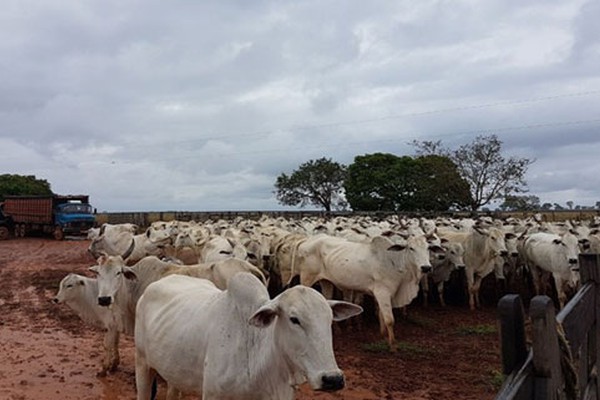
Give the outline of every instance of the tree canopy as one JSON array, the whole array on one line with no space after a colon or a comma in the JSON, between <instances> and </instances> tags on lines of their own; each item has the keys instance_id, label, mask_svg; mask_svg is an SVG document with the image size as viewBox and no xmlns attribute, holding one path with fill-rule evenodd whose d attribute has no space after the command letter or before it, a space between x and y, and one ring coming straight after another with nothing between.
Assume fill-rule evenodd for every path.
<instances>
[{"instance_id":1,"label":"tree canopy","mask_svg":"<svg viewBox=\"0 0 600 400\"><path fill-rule=\"evenodd\" d=\"M53 193L48 182L43 179L38 179L33 175L26 176L13 174L4 174L0 176L0 202L5 200L5 196L12 195L52 195Z\"/></svg>"},{"instance_id":2,"label":"tree canopy","mask_svg":"<svg viewBox=\"0 0 600 400\"><path fill-rule=\"evenodd\" d=\"M527 158L510 157L507 159L502 153L502 143L495 134L488 136L477 136L474 141L461 146L457 149L452 151L443 147L440 141L435 142L427 141L413 141L412 143L417 149L417 155L429 155L436 154L449 157L456 165L460 174L469 185L471 192L471 198L470 209L475 210L495 200L502 199L515 194L525 192L527 187L524 177L528 167L533 161Z\"/></svg>"},{"instance_id":3,"label":"tree canopy","mask_svg":"<svg viewBox=\"0 0 600 400\"><path fill-rule=\"evenodd\" d=\"M301 165L289 175L283 173L277 177L275 185L275 193L278 200L281 204L294 206L299 205L303 207L309 204L324 208L327 212L336 209L343 209L346 205L343 195L342 187L346 172L346 166L325 158L321 158L316 160L311 160Z\"/></svg>"},{"instance_id":4,"label":"tree canopy","mask_svg":"<svg viewBox=\"0 0 600 400\"><path fill-rule=\"evenodd\" d=\"M451 208L461 208L469 204L470 200L469 188L467 184L460 176L451 160L444 156L431 155L414 158L407 156L400 157L387 153L375 153L356 157L353 163L349 166L346 180L344 186L347 199L353 210L358 211L445 211Z\"/></svg>"}]
</instances>

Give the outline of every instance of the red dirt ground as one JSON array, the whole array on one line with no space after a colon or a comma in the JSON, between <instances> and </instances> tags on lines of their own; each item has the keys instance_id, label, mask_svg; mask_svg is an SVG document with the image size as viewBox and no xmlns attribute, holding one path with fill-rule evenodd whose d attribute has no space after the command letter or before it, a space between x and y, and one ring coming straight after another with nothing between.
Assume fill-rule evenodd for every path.
<instances>
[{"instance_id":1,"label":"red dirt ground","mask_svg":"<svg viewBox=\"0 0 600 400\"><path fill-rule=\"evenodd\" d=\"M101 345L102 331L85 324L65 305L54 305L50 301L57 291L60 280L69 272L89 275L87 268L95 262L87 253L88 241L55 241L38 237L0 241L0 400L58 399L67 400L99 399L114 400L135 398L133 338L123 337L121 344L121 365L117 373L101 378L96 376L102 357ZM365 323L359 328L340 327L334 331L334 344L337 361L347 376L347 388L337 393L315 393L303 385L297 399L342 400L375 399L440 400L446 399L479 400L493 399L501 367L495 308L486 308L471 313L466 306L449 306L445 309L433 304L428 308L414 305L409 307L407 317L397 316L396 335L401 345L397 353L391 353L379 346L381 340L376 323ZM164 390L161 385L159 398L164 399Z\"/></svg>"}]
</instances>

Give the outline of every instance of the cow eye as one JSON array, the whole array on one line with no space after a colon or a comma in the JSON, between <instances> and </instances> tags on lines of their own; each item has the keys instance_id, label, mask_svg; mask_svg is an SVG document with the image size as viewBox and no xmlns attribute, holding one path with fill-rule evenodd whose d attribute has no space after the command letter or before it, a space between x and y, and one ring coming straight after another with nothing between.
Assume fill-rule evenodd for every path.
<instances>
[{"instance_id":1,"label":"cow eye","mask_svg":"<svg viewBox=\"0 0 600 400\"><path fill-rule=\"evenodd\" d=\"M66 288L70 288L74 286L71 284L68 285L66 285Z\"/></svg>"},{"instance_id":2,"label":"cow eye","mask_svg":"<svg viewBox=\"0 0 600 400\"><path fill-rule=\"evenodd\" d=\"M290 317L290 321L294 324L296 325L300 325L300 322L298 318L294 317Z\"/></svg>"}]
</instances>

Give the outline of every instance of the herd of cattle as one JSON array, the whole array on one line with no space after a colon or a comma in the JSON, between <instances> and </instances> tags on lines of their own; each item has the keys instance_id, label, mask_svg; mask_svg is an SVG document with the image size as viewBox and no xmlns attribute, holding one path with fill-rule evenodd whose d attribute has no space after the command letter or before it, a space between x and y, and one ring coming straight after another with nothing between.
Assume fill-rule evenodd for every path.
<instances>
[{"instance_id":1,"label":"herd of cattle","mask_svg":"<svg viewBox=\"0 0 600 400\"><path fill-rule=\"evenodd\" d=\"M55 302L69 305L82 319L105 329L103 375L119 366L119 333L135 335L137 399L148 399L156 373L167 382L168 398L176 398L180 392L196 392L206 398L256 398L293 399L295 385L307 380L314 390L338 390L344 386L344 378L336 363L331 342L331 323L362 313L360 304L365 294L374 297L381 330L393 350L395 345L393 308L408 306L422 289L426 301L430 283L437 286L440 304L444 305L444 286L454 269L465 270L470 309L478 308L481 280L493 271L498 280L508 276L530 276L536 293L543 292L553 282L561 308L579 284L578 259L579 252L600 253L600 219L548 223L539 214L526 219L501 219L401 218L394 216L379 220L366 217L306 218L299 220L265 217L258 220L208 221L202 223L178 221L154 222L141 235L134 224L105 225L89 231L89 251L98 261L91 269L96 275L95 279L70 273L61 282ZM335 289L345 301L333 301ZM311 288L318 282L322 294Z\"/></svg>"}]
</instances>

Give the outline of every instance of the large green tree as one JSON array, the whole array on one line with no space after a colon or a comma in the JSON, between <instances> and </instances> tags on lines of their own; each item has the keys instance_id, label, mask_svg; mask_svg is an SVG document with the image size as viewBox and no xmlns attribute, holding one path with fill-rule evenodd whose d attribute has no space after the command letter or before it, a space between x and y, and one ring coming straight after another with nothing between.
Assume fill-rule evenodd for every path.
<instances>
[{"instance_id":1,"label":"large green tree","mask_svg":"<svg viewBox=\"0 0 600 400\"><path fill-rule=\"evenodd\" d=\"M53 194L49 183L43 179L38 179L33 175L28 175L4 174L0 176L0 202L4 200L6 195L49 195Z\"/></svg>"},{"instance_id":2,"label":"large green tree","mask_svg":"<svg viewBox=\"0 0 600 400\"><path fill-rule=\"evenodd\" d=\"M299 205L303 207L309 204L324 208L327 212L336 209L343 209L346 205L343 194L343 184L346 172L346 166L343 165L326 158L321 158L316 160L311 160L301 165L289 175L282 173L277 179L275 185L275 193L278 200L281 204L294 206Z\"/></svg>"},{"instance_id":3,"label":"large green tree","mask_svg":"<svg viewBox=\"0 0 600 400\"><path fill-rule=\"evenodd\" d=\"M347 200L353 210L358 211L395 211L400 209L409 208L408 204L412 201L411 194L416 189L413 185L415 180L410 175L415 172L414 161L411 157L400 157L387 153L375 153L355 157L354 162L348 166L347 176L344 185Z\"/></svg>"},{"instance_id":4,"label":"large green tree","mask_svg":"<svg viewBox=\"0 0 600 400\"><path fill-rule=\"evenodd\" d=\"M477 136L473 142L465 144L454 151L443 147L440 141L413 141L412 143L417 149L417 155L430 155L435 154L449 157L456 165L459 172L469 185L471 192L471 201L470 206L471 210L476 210L493 201L503 199L509 196L528 191L524 177L528 167L533 161L527 158L511 157L506 158L502 151L502 143L495 134L487 136Z\"/></svg>"},{"instance_id":5,"label":"large green tree","mask_svg":"<svg viewBox=\"0 0 600 400\"><path fill-rule=\"evenodd\" d=\"M347 176L344 186L347 200L354 211L444 211L450 208L461 208L469 204L470 196L468 186L458 173L455 166L447 157L430 155L416 158L405 156L400 157L389 153L375 153L356 157L353 163L349 165Z\"/></svg>"},{"instance_id":6,"label":"large green tree","mask_svg":"<svg viewBox=\"0 0 600 400\"><path fill-rule=\"evenodd\" d=\"M466 209L472 202L469 184L459 174L457 167L451 159L445 156L437 155L427 155L416 158L418 172L416 176L417 189L415 202L418 210L441 211L446 211L450 209Z\"/></svg>"}]
</instances>

